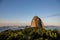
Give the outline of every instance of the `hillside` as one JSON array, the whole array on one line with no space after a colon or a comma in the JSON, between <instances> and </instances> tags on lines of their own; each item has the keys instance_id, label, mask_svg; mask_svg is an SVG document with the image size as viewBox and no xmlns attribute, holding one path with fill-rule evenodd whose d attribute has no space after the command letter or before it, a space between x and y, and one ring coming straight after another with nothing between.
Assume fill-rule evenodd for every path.
<instances>
[{"instance_id":1,"label":"hillside","mask_svg":"<svg viewBox=\"0 0 60 40\"><path fill-rule=\"evenodd\" d=\"M8 30L1 32L0 33L0 40L60 40L60 31L56 30L56 29L52 31L51 30L47 30L40 28L25 28L27 29L16 30L12 31L14 30Z\"/></svg>"}]
</instances>

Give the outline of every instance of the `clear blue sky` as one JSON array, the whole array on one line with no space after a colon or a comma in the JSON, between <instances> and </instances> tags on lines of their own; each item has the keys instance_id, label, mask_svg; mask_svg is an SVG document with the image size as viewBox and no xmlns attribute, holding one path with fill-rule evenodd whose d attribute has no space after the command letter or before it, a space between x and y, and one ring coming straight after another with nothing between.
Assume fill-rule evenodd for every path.
<instances>
[{"instance_id":1,"label":"clear blue sky","mask_svg":"<svg viewBox=\"0 0 60 40\"><path fill-rule=\"evenodd\" d=\"M60 0L0 0L0 25L6 25L10 24L11 26L12 23L16 25L17 24L21 24L28 23L26 24L30 23L33 17L34 15L35 17L35 15L40 17L43 21L45 25L60 25L60 18L59 20L60 16ZM53 16L56 15L58 16ZM48 17L51 16L53 17Z\"/></svg>"}]
</instances>

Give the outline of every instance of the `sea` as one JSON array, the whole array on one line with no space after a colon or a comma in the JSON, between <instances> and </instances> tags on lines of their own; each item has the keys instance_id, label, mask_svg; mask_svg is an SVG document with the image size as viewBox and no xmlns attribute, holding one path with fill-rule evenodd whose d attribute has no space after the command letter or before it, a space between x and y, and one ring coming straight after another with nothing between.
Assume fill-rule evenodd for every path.
<instances>
[{"instance_id":1,"label":"sea","mask_svg":"<svg viewBox=\"0 0 60 40\"><path fill-rule=\"evenodd\" d=\"M0 32L7 30L18 30L26 28L26 26L3 26L1 27L0 28ZM56 29L60 31L60 26L45 26L45 29L48 30L52 30Z\"/></svg>"}]
</instances>

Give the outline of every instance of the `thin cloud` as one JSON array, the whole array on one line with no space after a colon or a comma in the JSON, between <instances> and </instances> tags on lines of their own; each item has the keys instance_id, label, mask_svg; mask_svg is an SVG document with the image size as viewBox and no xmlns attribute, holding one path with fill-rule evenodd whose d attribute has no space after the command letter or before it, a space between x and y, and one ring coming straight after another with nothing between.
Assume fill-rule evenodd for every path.
<instances>
[{"instance_id":1,"label":"thin cloud","mask_svg":"<svg viewBox=\"0 0 60 40\"><path fill-rule=\"evenodd\" d=\"M47 18L51 17L60 16L60 12L59 14L49 15L51 16L41 17L43 18Z\"/></svg>"}]
</instances>

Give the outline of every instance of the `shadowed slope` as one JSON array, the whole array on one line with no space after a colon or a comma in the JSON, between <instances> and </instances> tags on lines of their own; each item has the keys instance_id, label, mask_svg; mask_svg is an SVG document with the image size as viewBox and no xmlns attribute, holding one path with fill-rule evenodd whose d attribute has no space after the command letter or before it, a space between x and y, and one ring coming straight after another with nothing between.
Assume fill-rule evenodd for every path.
<instances>
[{"instance_id":1,"label":"shadowed slope","mask_svg":"<svg viewBox=\"0 0 60 40\"><path fill-rule=\"evenodd\" d=\"M44 28L44 23L43 25L42 21L38 16L34 16L31 23L31 27L39 27Z\"/></svg>"}]
</instances>

